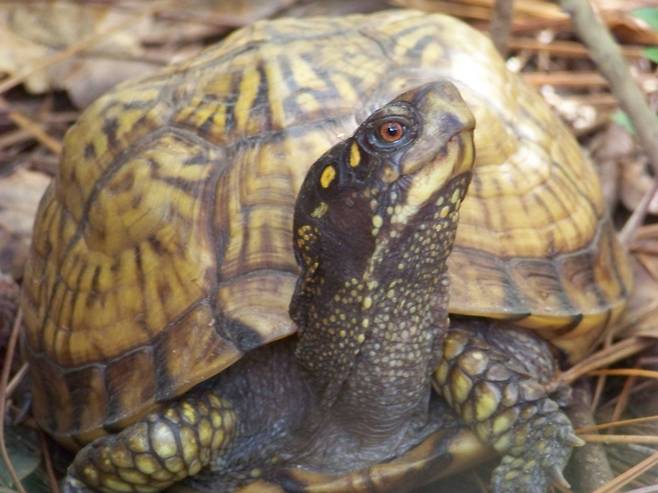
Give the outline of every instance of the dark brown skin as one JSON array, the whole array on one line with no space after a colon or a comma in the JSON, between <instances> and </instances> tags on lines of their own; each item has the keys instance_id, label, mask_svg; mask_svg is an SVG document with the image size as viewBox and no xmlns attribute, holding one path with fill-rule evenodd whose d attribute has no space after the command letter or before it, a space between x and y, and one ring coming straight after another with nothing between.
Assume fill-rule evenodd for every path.
<instances>
[{"instance_id":1,"label":"dark brown skin","mask_svg":"<svg viewBox=\"0 0 658 493\"><path fill-rule=\"evenodd\" d=\"M291 471L306 470L330 476L345 475L401 456L455 418L432 394L432 383L479 437L506 455L494 478L494 492L546 491L551 475L558 477L570 453L571 426L541 385L556 369L548 347L531 336L516 337L486 322L466 320L449 333L447 260L455 237L459 206L468 186L473 158L472 117L453 85L438 81L405 93L369 117L350 138L331 149L311 167L297 199L293 230L296 256L302 271L289 310L299 329L297 336L254 350L228 370L121 433L96 440L79 453L69 471L65 491L157 491L185 478L188 486L197 491L231 491L260 477L282 486L285 491L308 491ZM520 347L530 359L510 356Z\"/></svg>"}]
</instances>

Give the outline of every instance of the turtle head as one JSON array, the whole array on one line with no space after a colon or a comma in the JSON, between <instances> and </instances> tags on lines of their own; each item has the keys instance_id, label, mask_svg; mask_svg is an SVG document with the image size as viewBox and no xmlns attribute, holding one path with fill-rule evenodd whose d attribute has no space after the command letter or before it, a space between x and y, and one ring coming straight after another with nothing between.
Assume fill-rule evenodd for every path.
<instances>
[{"instance_id":1,"label":"turtle head","mask_svg":"<svg viewBox=\"0 0 658 493\"><path fill-rule=\"evenodd\" d=\"M467 187L474 158L473 141L474 118L453 84L444 80L426 84L404 93L374 112L358 127L353 136L333 147L312 165L300 190L296 204L294 220L294 247L297 261L309 283L315 278L328 285L352 279L362 280L378 264L395 261L403 252L399 248L411 248L409 235L433 223L456 222L456 213ZM448 254L451 245L431 245L425 249L441 248Z\"/></svg>"}]
</instances>

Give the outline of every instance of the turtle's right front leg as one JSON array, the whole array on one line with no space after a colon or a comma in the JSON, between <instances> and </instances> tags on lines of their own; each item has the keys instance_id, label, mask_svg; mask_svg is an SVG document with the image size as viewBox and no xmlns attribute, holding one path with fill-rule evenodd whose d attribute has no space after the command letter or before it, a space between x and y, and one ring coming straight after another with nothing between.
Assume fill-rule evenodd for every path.
<instances>
[{"instance_id":1,"label":"turtle's right front leg","mask_svg":"<svg viewBox=\"0 0 658 493\"><path fill-rule=\"evenodd\" d=\"M100 438L84 447L77 455L66 476L64 493L77 493L99 491L111 493L124 492L153 492L161 490L185 478L196 474L220 454L224 452L233 440L236 423L236 413L231 404L211 390L200 393L192 393L170 404L161 410L148 416L117 434Z\"/></svg>"}]
</instances>

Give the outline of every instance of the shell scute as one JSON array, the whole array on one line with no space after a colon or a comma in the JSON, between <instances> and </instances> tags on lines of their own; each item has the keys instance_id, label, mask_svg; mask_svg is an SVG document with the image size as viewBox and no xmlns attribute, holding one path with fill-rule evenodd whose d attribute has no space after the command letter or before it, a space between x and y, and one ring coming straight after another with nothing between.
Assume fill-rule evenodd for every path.
<instances>
[{"instance_id":1,"label":"shell scute","mask_svg":"<svg viewBox=\"0 0 658 493\"><path fill-rule=\"evenodd\" d=\"M246 350L293 333L295 329L287 313L297 271L292 251L291 229L294 201L309 166L332 145L348 136L365 116L401 92L429 80L446 77L457 84L476 117L476 166L469 192L463 204L456 243L449 261L452 313L509 319L537 331L577 359L598 339L604 327L620 313L631 285L627 261L606 216L596 173L568 131L536 93L507 69L488 39L451 17L401 11L330 19L287 19L258 23L237 32L195 58L140 81L125 83L93 104L67 134L59 174L43 198L36 219L33 244L25 275L23 348L31 364L35 390L35 414L42 426L61 439L84 441L110 427L120 427L165 400L175 397L239 359Z\"/></svg>"}]
</instances>

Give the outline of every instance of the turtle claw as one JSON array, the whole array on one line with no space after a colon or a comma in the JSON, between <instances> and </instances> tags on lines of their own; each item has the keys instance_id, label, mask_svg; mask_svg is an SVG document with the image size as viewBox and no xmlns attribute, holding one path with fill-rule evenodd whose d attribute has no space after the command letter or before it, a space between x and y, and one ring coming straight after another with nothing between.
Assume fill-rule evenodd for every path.
<instances>
[{"instance_id":1,"label":"turtle claw","mask_svg":"<svg viewBox=\"0 0 658 493\"><path fill-rule=\"evenodd\" d=\"M554 483L563 488L568 489L572 489L569 483L564 476L562 470L556 465L552 465L547 471L547 475L552 479Z\"/></svg>"},{"instance_id":2,"label":"turtle claw","mask_svg":"<svg viewBox=\"0 0 658 493\"><path fill-rule=\"evenodd\" d=\"M573 447L584 445L583 440L577 437L567 416L561 410L553 410L553 406L543 406L550 411L546 414L537 414L525 423L519 425L513 439L515 446L501 452L505 453L500 464L494 471L492 483L494 493L546 493L552 483L567 489L571 489L562 472L568 461Z\"/></svg>"},{"instance_id":3,"label":"turtle claw","mask_svg":"<svg viewBox=\"0 0 658 493\"><path fill-rule=\"evenodd\" d=\"M565 443L573 447L581 447L583 446L587 443L579 437L575 434L575 433L571 432L565 436Z\"/></svg>"}]
</instances>

